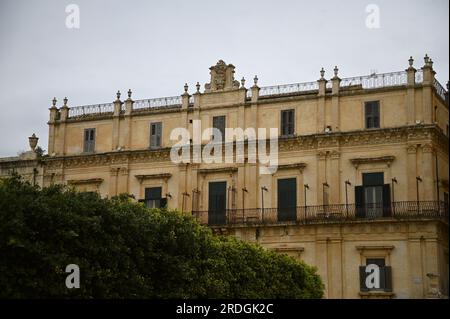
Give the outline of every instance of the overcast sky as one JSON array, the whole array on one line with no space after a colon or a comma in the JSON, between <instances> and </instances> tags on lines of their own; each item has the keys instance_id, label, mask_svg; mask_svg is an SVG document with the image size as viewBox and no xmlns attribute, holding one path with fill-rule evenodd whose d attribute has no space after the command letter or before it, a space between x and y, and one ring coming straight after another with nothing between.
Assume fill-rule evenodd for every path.
<instances>
[{"instance_id":1,"label":"overcast sky","mask_svg":"<svg viewBox=\"0 0 450 319\"><path fill-rule=\"evenodd\" d=\"M54 95L58 100L58 107L65 95L69 98L69 106L112 102L118 89L124 93L131 87L135 99L181 95L185 81L190 85L190 92L194 91L196 82L203 84L209 81L209 67L221 59L236 66L236 79L244 76L250 85L255 74L259 76L261 86L318 80L321 66L327 71L325 77L329 79L335 64L339 67L341 78L368 74L373 70L384 72L405 70L410 55L414 56L417 69L422 66L425 52L433 59L437 77L443 86L447 83L449 64L449 0L396 0L290 1L286 0L254 1L229 0L225 1L181 1L41 0L0 0L0 110L0 156L15 156L18 151L29 150L27 137L34 132L40 137L39 145L47 150L49 108ZM77 4L80 10L80 29L66 27L66 6L70 4ZM380 28L368 28L366 6L376 4L380 11Z\"/></svg>"}]
</instances>

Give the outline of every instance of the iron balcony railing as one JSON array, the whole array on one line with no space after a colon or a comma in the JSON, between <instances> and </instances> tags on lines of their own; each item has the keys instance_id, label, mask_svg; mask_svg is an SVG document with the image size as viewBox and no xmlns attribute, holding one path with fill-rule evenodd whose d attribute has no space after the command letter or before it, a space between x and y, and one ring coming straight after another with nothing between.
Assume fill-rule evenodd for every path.
<instances>
[{"instance_id":1,"label":"iron balcony railing","mask_svg":"<svg viewBox=\"0 0 450 319\"><path fill-rule=\"evenodd\" d=\"M359 205L351 204L345 205L345 204L310 206L304 206L288 208L264 208L242 209L228 209L220 211L193 211L192 215L202 224L213 226L240 225L277 224L283 224L287 223L294 224L338 223L356 221L389 219L400 220L425 218L426 219L437 219L446 221L448 224L448 206L444 202L432 201L403 201L391 203L390 205L372 204Z\"/></svg>"}]
</instances>

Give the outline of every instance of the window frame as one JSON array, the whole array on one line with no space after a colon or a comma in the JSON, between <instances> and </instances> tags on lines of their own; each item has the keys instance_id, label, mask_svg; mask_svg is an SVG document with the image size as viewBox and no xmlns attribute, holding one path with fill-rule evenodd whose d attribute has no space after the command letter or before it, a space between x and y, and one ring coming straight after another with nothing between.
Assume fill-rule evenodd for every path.
<instances>
[{"instance_id":1,"label":"window frame","mask_svg":"<svg viewBox=\"0 0 450 319\"><path fill-rule=\"evenodd\" d=\"M371 101L365 101L364 104L364 125L365 129L377 129L381 128L381 101L379 100L373 100ZM376 112L374 112L373 107L370 111L370 115L368 111L370 105L377 105ZM368 120L370 119L371 120L370 124L370 126ZM376 122L375 124L375 120L377 120ZM372 114L375 113L377 114Z\"/></svg>"},{"instance_id":2,"label":"window frame","mask_svg":"<svg viewBox=\"0 0 450 319\"><path fill-rule=\"evenodd\" d=\"M157 121L159 122L151 122L150 125L150 132L149 136L150 140L149 147L151 149L158 149L162 147L162 136L163 126L162 121ZM159 135L158 133L156 128L155 130L155 134L153 134L153 127L157 128L158 126L159 128ZM153 143L154 139L153 138L154 136L156 140L156 144ZM158 138L159 136L159 140Z\"/></svg>"},{"instance_id":3,"label":"window frame","mask_svg":"<svg viewBox=\"0 0 450 319\"><path fill-rule=\"evenodd\" d=\"M217 115L212 117L212 127L213 129L216 128L221 132L222 137L221 142L225 142L225 138L226 122L226 115ZM216 127L216 119L220 119L218 118L223 119L223 132L220 127ZM213 133L212 139L214 139L214 130Z\"/></svg>"},{"instance_id":4,"label":"window frame","mask_svg":"<svg viewBox=\"0 0 450 319\"><path fill-rule=\"evenodd\" d=\"M93 153L95 152L96 136L96 128L85 128L83 131L83 153ZM87 133L88 135L88 139L86 139ZM92 140L91 138L92 135Z\"/></svg>"},{"instance_id":5,"label":"window frame","mask_svg":"<svg viewBox=\"0 0 450 319\"><path fill-rule=\"evenodd\" d=\"M281 110L280 115L280 128L281 134L279 134L283 137L290 137L295 136L295 123L296 115L295 110L296 109L293 108L289 109ZM284 113L285 114L289 114L293 114L290 120L288 115L286 120ZM284 128L287 126L287 129ZM287 131L286 135L285 131Z\"/></svg>"}]
</instances>

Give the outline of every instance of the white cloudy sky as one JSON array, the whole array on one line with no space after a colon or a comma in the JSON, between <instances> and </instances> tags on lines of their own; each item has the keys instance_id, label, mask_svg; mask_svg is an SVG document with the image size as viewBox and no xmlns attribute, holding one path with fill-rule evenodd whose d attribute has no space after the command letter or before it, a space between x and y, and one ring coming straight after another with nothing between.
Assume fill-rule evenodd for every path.
<instances>
[{"instance_id":1,"label":"white cloudy sky","mask_svg":"<svg viewBox=\"0 0 450 319\"><path fill-rule=\"evenodd\" d=\"M434 61L438 80L445 86L448 80L449 58L449 0L342 0L301 1L287 0L218 1L206 0L125 1L101 0L0 0L0 156L15 156L17 152L28 148L27 137L34 132L40 137L39 144L47 150L48 128L48 109L54 96L60 101L67 95L70 106L108 102L113 100L118 89L124 92L131 87L135 99L177 95L182 93L185 81L193 88L197 81L203 84L209 80L209 67L221 59L236 66L236 78L246 77L249 84L256 73L260 78L260 86L317 80L322 66L326 69L329 78L335 64L339 66L341 77L369 74L372 69L381 72L405 70L410 54L414 57L418 67L422 66L424 53L428 53ZM73 3L80 7L80 29L66 29L66 6ZM366 28L366 7L370 4L377 4L380 10L380 29Z\"/></svg>"}]
</instances>

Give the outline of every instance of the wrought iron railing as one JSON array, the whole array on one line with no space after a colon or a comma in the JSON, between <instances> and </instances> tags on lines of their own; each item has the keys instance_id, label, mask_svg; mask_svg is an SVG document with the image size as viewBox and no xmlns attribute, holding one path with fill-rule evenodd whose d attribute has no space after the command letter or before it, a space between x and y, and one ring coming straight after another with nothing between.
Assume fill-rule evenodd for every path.
<instances>
[{"instance_id":1,"label":"wrought iron railing","mask_svg":"<svg viewBox=\"0 0 450 319\"><path fill-rule=\"evenodd\" d=\"M113 113L114 111L114 104L112 103L104 103L106 104L101 104L89 105L73 107L69 108L68 118L69 117L70 118L89 115L94 114L102 114Z\"/></svg>"},{"instance_id":2,"label":"wrought iron railing","mask_svg":"<svg viewBox=\"0 0 450 319\"><path fill-rule=\"evenodd\" d=\"M156 108L175 106L178 106L182 104L182 97L180 96L173 96L171 97L155 98L151 99L135 100L133 106L133 110L143 109Z\"/></svg>"},{"instance_id":3,"label":"wrought iron railing","mask_svg":"<svg viewBox=\"0 0 450 319\"><path fill-rule=\"evenodd\" d=\"M333 205L305 206L289 208L273 208L233 209L229 209L221 211L193 211L192 214L200 223L213 226L240 225L277 224L283 224L287 223L296 224L337 223L342 223L361 220L361 221L368 220L393 219L401 220L426 218L427 219L440 219L448 222L448 208L443 202L431 201L404 201L392 203L388 205L367 204L362 206L351 204L347 205L343 204Z\"/></svg>"}]
</instances>

